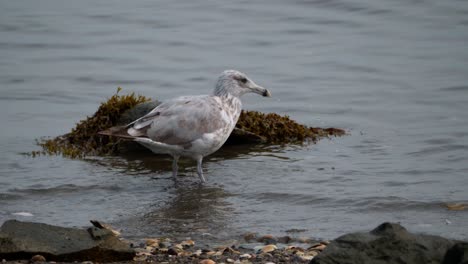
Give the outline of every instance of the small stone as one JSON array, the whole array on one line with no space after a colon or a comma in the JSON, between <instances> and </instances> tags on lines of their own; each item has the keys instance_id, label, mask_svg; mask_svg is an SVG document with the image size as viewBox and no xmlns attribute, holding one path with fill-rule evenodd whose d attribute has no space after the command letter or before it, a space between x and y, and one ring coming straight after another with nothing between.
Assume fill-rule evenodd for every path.
<instances>
[{"instance_id":1,"label":"small stone","mask_svg":"<svg viewBox=\"0 0 468 264\"><path fill-rule=\"evenodd\" d=\"M159 248L169 248L171 245L171 243L166 241L163 241L159 243Z\"/></svg>"},{"instance_id":2,"label":"small stone","mask_svg":"<svg viewBox=\"0 0 468 264\"><path fill-rule=\"evenodd\" d=\"M265 235L257 239L258 242L261 242L267 244L275 244L277 243L277 239L271 235Z\"/></svg>"},{"instance_id":3,"label":"small stone","mask_svg":"<svg viewBox=\"0 0 468 264\"><path fill-rule=\"evenodd\" d=\"M243 235L245 241L248 242L250 242L256 239L257 235L258 234L250 232L245 234L244 233L244 237Z\"/></svg>"},{"instance_id":4,"label":"small stone","mask_svg":"<svg viewBox=\"0 0 468 264\"><path fill-rule=\"evenodd\" d=\"M173 248L177 250L178 251L184 250L182 249L184 248L182 244L176 244L172 246L174 247Z\"/></svg>"},{"instance_id":5,"label":"small stone","mask_svg":"<svg viewBox=\"0 0 468 264\"><path fill-rule=\"evenodd\" d=\"M216 264L216 262L210 259L205 259L203 260L202 260L198 263L201 264Z\"/></svg>"},{"instance_id":6,"label":"small stone","mask_svg":"<svg viewBox=\"0 0 468 264\"><path fill-rule=\"evenodd\" d=\"M83 261L82 264L93 264L93 262L91 261Z\"/></svg>"},{"instance_id":7,"label":"small stone","mask_svg":"<svg viewBox=\"0 0 468 264\"><path fill-rule=\"evenodd\" d=\"M159 247L159 243L160 243L159 239L146 239L145 242L146 246Z\"/></svg>"},{"instance_id":8,"label":"small stone","mask_svg":"<svg viewBox=\"0 0 468 264\"><path fill-rule=\"evenodd\" d=\"M249 259L253 257L249 254L247 253L246 253L239 256L240 259Z\"/></svg>"},{"instance_id":9,"label":"small stone","mask_svg":"<svg viewBox=\"0 0 468 264\"><path fill-rule=\"evenodd\" d=\"M314 250L323 251L326 247L326 245L319 243L317 244L315 244L308 248L308 250Z\"/></svg>"},{"instance_id":10,"label":"small stone","mask_svg":"<svg viewBox=\"0 0 468 264\"><path fill-rule=\"evenodd\" d=\"M194 252L193 252L192 256L198 257L199 256L202 254L202 250L199 249L197 250Z\"/></svg>"},{"instance_id":11,"label":"small stone","mask_svg":"<svg viewBox=\"0 0 468 264\"><path fill-rule=\"evenodd\" d=\"M228 263L233 263L236 261L230 258L227 258L226 261Z\"/></svg>"},{"instance_id":12,"label":"small stone","mask_svg":"<svg viewBox=\"0 0 468 264\"><path fill-rule=\"evenodd\" d=\"M303 237L299 238L298 237L298 241L301 243L311 243L312 241L312 239Z\"/></svg>"},{"instance_id":13,"label":"small stone","mask_svg":"<svg viewBox=\"0 0 468 264\"><path fill-rule=\"evenodd\" d=\"M318 251L312 250L310 251L308 251L304 254L308 256L313 256L314 257L318 255L320 253Z\"/></svg>"},{"instance_id":14,"label":"small stone","mask_svg":"<svg viewBox=\"0 0 468 264\"><path fill-rule=\"evenodd\" d=\"M191 247L195 245L195 242L192 240L184 240L186 241L183 241L182 240L181 245L185 248Z\"/></svg>"},{"instance_id":15,"label":"small stone","mask_svg":"<svg viewBox=\"0 0 468 264\"><path fill-rule=\"evenodd\" d=\"M226 247L223 251L223 254L229 254L227 253L234 254L240 254L240 252L235 250L230 247Z\"/></svg>"},{"instance_id":16,"label":"small stone","mask_svg":"<svg viewBox=\"0 0 468 264\"><path fill-rule=\"evenodd\" d=\"M255 252L257 247L259 247L260 248L264 246L264 244L258 243L247 243L245 244L241 244L237 247L239 248L242 249L254 250Z\"/></svg>"},{"instance_id":17,"label":"small stone","mask_svg":"<svg viewBox=\"0 0 468 264\"><path fill-rule=\"evenodd\" d=\"M40 255L34 255L31 259L30 261L33 262L45 262L46 260L44 256Z\"/></svg>"},{"instance_id":18,"label":"small stone","mask_svg":"<svg viewBox=\"0 0 468 264\"><path fill-rule=\"evenodd\" d=\"M145 255L137 255L132 259L135 261L145 261L147 258L147 256Z\"/></svg>"},{"instance_id":19,"label":"small stone","mask_svg":"<svg viewBox=\"0 0 468 264\"><path fill-rule=\"evenodd\" d=\"M313 256L303 255L305 256L300 256L301 261L306 262L311 260L315 257Z\"/></svg>"},{"instance_id":20,"label":"small stone","mask_svg":"<svg viewBox=\"0 0 468 264\"><path fill-rule=\"evenodd\" d=\"M267 262L264 264L276 264L273 262Z\"/></svg>"},{"instance_id":21,"label":"small stone","mask_svg":"<svg viewBox=\"0 0 468 264\"><path fill-rule=\"evenodd\" d=\"M277 249L277 246L271 244L269 245L264 246L261 250L262 253L267 253L272 252Z\"/></svg>"},{"instance_id":22,"label":"small stone","mask_svg":"<svg viewBox=\"0 0 468 264\"><path fill-rule=\"evenodd\" d=\"M154 250L156 248L152 246L146 246L145 249L147 252L150 252Z\"/></svg>"},{"instance_id":23,"label":"small stone","mask_svg":"<svg viewBox=\"0 0 468 264\"><path fill-rule=\"evenodd\" d=\"M180 253L174 248L172 247L168 249L167 254L170 255L176 256Z\"/></svg>"},{"instance_id":24,"label":"small stone","mask_svg":"<svg viewBox=\"0 0 468 264\"><path fill-rule=\"evenodd\" d=\"M292 241L292 238L289 236L282 236L284 237L280 237L278 238L278 242L282 243L287 244Z\"/></svg>"}]
</instances>

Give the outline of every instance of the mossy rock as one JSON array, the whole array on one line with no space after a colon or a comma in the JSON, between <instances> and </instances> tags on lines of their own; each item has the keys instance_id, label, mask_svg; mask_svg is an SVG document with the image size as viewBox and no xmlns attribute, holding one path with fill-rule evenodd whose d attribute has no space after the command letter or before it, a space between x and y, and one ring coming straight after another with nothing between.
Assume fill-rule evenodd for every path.
<instances>
[{"instance_id":1,"label":"mossy rock","mask_svg":"<svg viewBox=\"0 0 468 264\"><path fill-rule=\"evenodd\" d=\"M41 139L36 142L43 150L31 152L33 156L44 154L55 155L61 155L72 158L81 158L88 156L116 155L124 151L136 148L140 149L138 144L113 137L98 135L97 133L113 126L127 124L149 112L158 105L159 101L153 101L146 97L132 93L127 95L120 95L120 87L113 96L101 104L94 115L84 120L80 121L70 133L50 139ZM288 117L272 113L266 114L254 111L242 111L241 115L235 129L228 139L227 144L250 144L254 143L273 144L300 144L304 142L314 142L324 137L345 135L345 131L341 129L331 128L326 129L309 127L298 123Z\"/></svg>"}]
</instances>

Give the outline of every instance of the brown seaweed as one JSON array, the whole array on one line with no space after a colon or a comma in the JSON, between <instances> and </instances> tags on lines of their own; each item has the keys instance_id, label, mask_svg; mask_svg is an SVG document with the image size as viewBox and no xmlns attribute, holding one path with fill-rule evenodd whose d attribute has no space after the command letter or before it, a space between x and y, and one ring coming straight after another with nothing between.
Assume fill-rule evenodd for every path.
<instances>
[{"instance_id":1,"label":"brown seaweed","mask_svg":"<svg viewBox=\"0 0 468 264\"><path fill-rule=\"evenodd\" d=\"M116 94L101 104L95 114L81 121L67 134L53 138L44 138L36 141L42 150L30 152L34 156L43 154L56 155L61 155L72 158L81 158L88 156L116 155L121 152L122 146L126 146L121 139L96 134L108 128L133 120L151 110L158 103L146 97L132 93L125 95L120 95L121 88L118 88ZM241 115L235 129L229 138L228 143L233 144L259 143L268 144L301 144L305 142L317 142L321 137L340 136L345 134L344 130L336 128L325 128L309 127L298 123L287 116L283 116L273 113L267 114L255 111L242 111Z\"/></svg>"}]
</instances>

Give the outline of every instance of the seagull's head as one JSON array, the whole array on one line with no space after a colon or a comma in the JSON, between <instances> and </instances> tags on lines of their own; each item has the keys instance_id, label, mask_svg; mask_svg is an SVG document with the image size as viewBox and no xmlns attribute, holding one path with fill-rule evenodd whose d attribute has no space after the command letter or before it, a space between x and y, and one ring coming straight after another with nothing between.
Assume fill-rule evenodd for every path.
<instances>
[{"instance_id":1,"label":"seagull's head","mask_svg":"<svg viewBox=\"0 0 468 264\"><path fill-rule=\"evenodd\" d=\"M271 97L271 93L267 89L262 87L258 85L254 82L245 74L241 72L234 70L224 70L218 79L214 92L214 95L221 96L230 94L233 96L239 97L246 93L256 93L261 95L265 97Z\"/></svg>"}]
</instances>

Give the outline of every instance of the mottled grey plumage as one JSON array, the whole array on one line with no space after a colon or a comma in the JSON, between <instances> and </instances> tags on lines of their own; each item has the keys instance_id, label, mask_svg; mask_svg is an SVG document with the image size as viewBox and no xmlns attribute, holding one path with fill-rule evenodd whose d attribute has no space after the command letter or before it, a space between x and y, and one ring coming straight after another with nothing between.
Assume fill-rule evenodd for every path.
<instances>
[{"instance_id":1,"label":"mottled grey plumage","mask_svg":"<svg viewBox=\"0 0 468 264\"><path fill-rule=\"evenodd\" d=\"M241 72L233 70L226 70L219 76L213 95L193 96L183 96L161 103L146 115L123 127L115 128L105 131L101 134L118 136L136 141L155 153L170 154L173 158L173 176L176 177L178 169L177 163L180 156L189 157L197 161L197 172L201 181L205 182L201 166L203 157L211 154L219 149L225 142L234 128L242 109L240 98L243 94L251 92L266 96L271 96L268 90L256 84Z\"/></svg>"}]
</instances>

